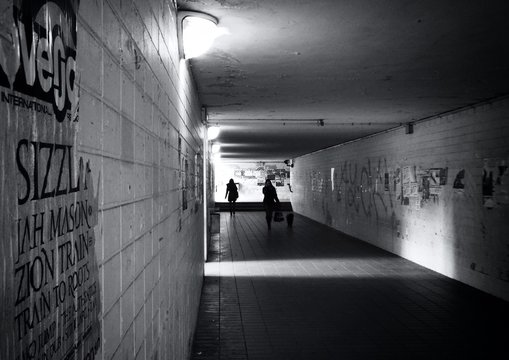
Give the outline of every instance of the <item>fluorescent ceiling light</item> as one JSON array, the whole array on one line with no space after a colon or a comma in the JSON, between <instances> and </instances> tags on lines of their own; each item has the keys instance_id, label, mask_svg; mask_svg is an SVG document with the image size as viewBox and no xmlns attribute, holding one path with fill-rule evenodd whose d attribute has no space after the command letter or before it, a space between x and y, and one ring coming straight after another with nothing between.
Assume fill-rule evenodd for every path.
<instances>
[{"instance_id":1,"label":"fluorescent ceiling light","mask_svg":"<svg viewBox=\"0 0 509 360\"><path fill-rule=\"evenodd\" d=\"M220 152L220 148L221 148L220 144L213 144L212 147L211 151L215 154L215 153L219 153Z\"/></svg>"}]
</instances>

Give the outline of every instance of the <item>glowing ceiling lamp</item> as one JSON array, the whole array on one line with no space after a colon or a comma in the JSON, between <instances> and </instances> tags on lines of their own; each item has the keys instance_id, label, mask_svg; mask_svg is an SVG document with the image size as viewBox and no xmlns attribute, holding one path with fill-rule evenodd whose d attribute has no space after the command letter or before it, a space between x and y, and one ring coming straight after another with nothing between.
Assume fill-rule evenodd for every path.
<instances>
[{"instance_id":1,"label":"glowing ceiling lamp","mask_svg":"<svg viewBox=\"0 0 509 360\"><path fill-rule=\"evenodd\" d=\"M181 11L179 14L179 24L181 47L181 52L186 59L188 59L202 55L211 47L216 38L226 33L225 29L217 27L218 21L215 17L204 13L191 11Z\"/></svg>"},{"instance_id":2,"label":"glowing ceiling lamp","mask_svg":"<svg viewBox=\"0 0 509 360\"><path fill-rule=\"evenodd\" d=\"M221 148L220 144L213 144L211 149L212 153L219 153Z\"/></svg>"},{"instance_id":3,"label":"glowing ceiling lamp","mask_svg":"<svg viewBox=\"0 0 509 360\"><path fill-rule=\"evenodd\" d=\"M216 139L220 132L220 127L218 126L209 126L207 130L207 136L208 140L212 140Z\"/></svg>"}]
</instances>

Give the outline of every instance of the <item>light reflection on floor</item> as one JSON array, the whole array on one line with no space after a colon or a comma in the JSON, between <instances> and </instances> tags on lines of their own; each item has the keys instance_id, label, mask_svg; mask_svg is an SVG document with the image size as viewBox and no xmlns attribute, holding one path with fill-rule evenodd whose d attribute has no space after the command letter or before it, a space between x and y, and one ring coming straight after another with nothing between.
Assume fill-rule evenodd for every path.
<instances>
[{"instance_id":1,"label":"light reflection on floor","mask_svg":"<svg viewBox=\"0 0 509 360\"><path fill-rule=\"evenodd\" d=\"M359 259L338 260L336 259L284 259L277 260L209 262L205 264L205 276L216 277L311 277L319 278L324 277L328 278L332 277L347 278L401 278L426 279L431 277L430 273L417 268L409 269L404 272L398 271L395 269L385 269L377 268L377 261L373 260L373 264L372 271L368 272L361 268L355 266ZM362 262L370 261L362 258Z\"/></svg>"}]
</instances>

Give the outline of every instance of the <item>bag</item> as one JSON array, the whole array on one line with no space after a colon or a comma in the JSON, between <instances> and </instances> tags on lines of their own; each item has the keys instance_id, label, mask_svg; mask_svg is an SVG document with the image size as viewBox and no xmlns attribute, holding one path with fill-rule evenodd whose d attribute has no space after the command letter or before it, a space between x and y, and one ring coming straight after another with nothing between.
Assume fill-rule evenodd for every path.
<instances>
[{"instance_id":1,"label":"bag","mask_svg":"<svg viewBox=\"0 0 509 360\"><path fill-rule=\"evenodd\" d=\"M275 211L274 216L274 220L275 222L279 222L284 221L284 217L281 211Z\"/></svg>"},{"instance_id":2,"label":"bag","mask_svg":"<svg viewBox=\"0 0 509 360\"><path fill-rule=\"evenodd\" d=\"M294 215L293 213L290 213L286 215L286 218L288 227L292 227L293 223Z\"/></svg>"}]
</instances>

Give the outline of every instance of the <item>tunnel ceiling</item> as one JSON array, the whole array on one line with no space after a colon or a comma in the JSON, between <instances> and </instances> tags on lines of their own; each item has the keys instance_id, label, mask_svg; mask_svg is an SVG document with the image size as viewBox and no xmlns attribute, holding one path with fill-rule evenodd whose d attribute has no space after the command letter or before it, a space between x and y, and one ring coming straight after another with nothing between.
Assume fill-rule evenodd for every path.
<instances>
[{"instance_id":1,"label":"tunnel ceiling","mask_svg":"<svg viewBox=\"0 0 509 360\"><path fill-rule=\"evenodd\" d=\"M506 36L509 5L507 1L490 1L434 0L426 1L404 0L379 1L355 0L182 0L178 2L179 9L203 11L217 17L220 25L230 33L217 39L212 49L201 57L189 60L197 85L201 101L207 108L210 123L221 125L223 130L217 141L222 144L223 158L238 160L283 160L392 128L401 123L411 122L507 94L509 90L509 43Z\"/></svg>"}]
</instances>

